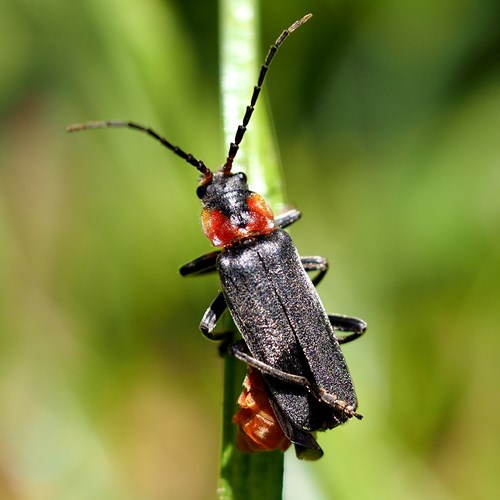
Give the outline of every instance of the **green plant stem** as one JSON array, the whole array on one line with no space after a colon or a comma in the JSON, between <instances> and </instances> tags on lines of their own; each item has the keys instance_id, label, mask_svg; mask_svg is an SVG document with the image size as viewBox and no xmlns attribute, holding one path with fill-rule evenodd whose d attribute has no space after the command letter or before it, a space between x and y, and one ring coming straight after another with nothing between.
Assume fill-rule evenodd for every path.
<instances>
[{"instance_id":1,"label":"green plant stem","mask_svg":"<svg viewBox=\"0 0 500 500\"><path fill-rule=\"evenodd\" d=\"M257 0L220 0L221 63L221 93L225 143L229 146L246 109L263 60L263 55L257 56L258 22ZM254 454L243 454L235 448L236 427L231 420L236 408L236 402L241 391L246 368L244 364L228 356L225 360L224 379L223 427L220 473L218 493L220 499L274 500L282 498L283 482L283 453L278 451ZM251 189L265 196L273 209L278 212L285 204L284 192L279 163L262 96L237 155L234 170L247 172Z\"/></svg>"}]
</instances>

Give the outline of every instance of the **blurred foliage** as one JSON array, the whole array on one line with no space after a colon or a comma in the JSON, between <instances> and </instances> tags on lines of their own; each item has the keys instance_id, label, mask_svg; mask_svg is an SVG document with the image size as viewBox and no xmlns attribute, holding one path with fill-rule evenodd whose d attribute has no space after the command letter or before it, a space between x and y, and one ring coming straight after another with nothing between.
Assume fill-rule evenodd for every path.
<instances>
[{"instance_id":1,"label":"blurred foliage","mask_svg":"<svg viewBox=\"0 0 500 500\"><path fill-rule=\"evenodd\" d=\"M141 134L114 130L67 136L65 125L89 119L128 118L150 125L215 168L224 158L218 93L217 10L215 2L145 0L50 2L4 0L0 5L0 111L2 115L0 142L0 497L8 499L136 498L213 498L216 483L222 368L215 349L196 332L199 319L217 289L216 278L181 280L176 268L209 249L197 221L196 172ZM423 2L315 0L306 3L293 0L262 5L262 54L283 28L310 10L315 16L279 53L265 85L272 111L290 199L304 214L292 232L301 253L327 255L333 267L320 289L327 310L362 316L371 326L365 338L345 348L365 419L319 436L327 455L317 464L304 464L287 455L287 498L494 498L499 488L498 418L500 263L500 143L497 136L500 129L500 5L496 0Z\"/></svg>"}]
</instances>

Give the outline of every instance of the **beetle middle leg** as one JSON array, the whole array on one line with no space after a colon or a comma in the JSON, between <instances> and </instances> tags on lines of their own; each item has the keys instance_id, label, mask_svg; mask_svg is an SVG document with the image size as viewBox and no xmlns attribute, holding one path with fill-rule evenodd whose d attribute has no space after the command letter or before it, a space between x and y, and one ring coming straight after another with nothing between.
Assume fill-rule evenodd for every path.
<instances>
[{"instance_id":1,"label":"beetle middle leg","mask_svg":"<svg viewBox=\"0 0 500 500\"><path fill-rule=\"evenodd\" d=\"M218 321L226 309L227 307L223 293L219 292L204 314L200 323L200 332L209 340L222 342L221 346L219 350L223 352L227 349L227 345L232 339L233 335L233 331L227 331L215 332L213 331Z\"/></svg>"},{"instance_id":2,"label":"beetle middle leg","mask_svg":"<svg viewBox=\"0 0 500 500\"><path fill-rule=\"evenodd\" d=\"M207 339L221 342L219 349L221 354L226 351L237 359L258 370L279 379L302 387L313 393L314 389L305 376L288 373L271 366L251 356L243 339L232 343L233 332L229 331L213 332L216 324L226 309L227 305L223 293L219 292L206 311L200 323L200 330Z\"/></svg>"},{"instance_id":3,"label":"beetle middle leg","mask_svg":"<svg viewBox=\"0 0 500 500\"><path fill-rule=\"evenodd\" d=\"M352 341L362 336L365 332L367 328L367 323L359 318L336 314L330 314L328 315L330 323L335 331L350 332L351 333L342 337L337 337L339 344L344 344ZM328 262L325 258L318 256L310 256L306 257L301 257L301 261L304 268L307 272L312 271L318 271L318 274L311 280L315 286L323 279L329 268Z\"/></svg>"},{"instance_id":4,"label":"beetle middle leg","mask_svg":"<svg viewBox=\"0 0 500 500\"><path fill-rule=\"evenodd\" d=\"M319 284L326 274L329 268L328 262L326 258L319 256L305 256L301 258L301 262L306 272L318 271L318 274L312 278L312 283L316 286Z\"/></svg>"}]
</instances>

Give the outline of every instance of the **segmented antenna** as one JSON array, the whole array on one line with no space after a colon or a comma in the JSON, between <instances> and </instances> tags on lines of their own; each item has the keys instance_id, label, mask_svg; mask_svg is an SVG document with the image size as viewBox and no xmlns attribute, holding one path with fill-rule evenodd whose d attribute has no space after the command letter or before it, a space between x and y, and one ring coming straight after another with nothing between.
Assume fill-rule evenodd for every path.
<instances>
[{"instance_id":1,"label":"segmented antenna","mask_svg":"<svg viewBox=\"0 0 500 500\"><path fill-rule=\"evenodd\" d=\"M180 157L196 168L204 177L201 182L204 184L212 182L213 174L206 166L203 161L198 160L192 155L187 153L177 146L173 145L166 139L149 127L146 127L131 121L125 121L109 120L107 121L92 121L80 124L69 125L66 129L69 132L75 132L92 129L107 128L128 128L140 131L145 133L152 137Z\"/></svg>"},{"instance_id":2,"label":"segmented antenna","mask_svg":"<svg viewBox=\"0 0 500 500\"><path fill-rule=\"evenodd\" d=\"M240 144L247 129L247 126L254 110L255 105L260 94L263 83L269 67L277 50L288 36L290 34L311 18L313 14L308 14L291 25L288 29L284 30L269 50L264 63L261 67L257 84L254 88L249 106L247 106L243 119L236 132L234 141L230 145L228 155L225 163L222 169L224 174L229 175L231 171L232 165Z\"/></svg>"},{"instance_id":3,"label":"segmented antenna","mask_svg":"<svg viewBox=\"0 0 500 500\"><path fill-rule=\"evenodd\" d=\"M228 155L222 170L224 174L230 175L233 162L245 133L263 84L266 74L275 54L288 35L310 19L313 14L308 14L291 25L288 29L284 30L269 50L264 63L261 67L257 84L254 88L249 106L247 106L241 125L238 126L234 141L230 145ZM79 124L74 124L67 127L67 132L75 132L92 129L105 128L128 128L140 131L145 133L152 137L198 170L204 176L201 183L206 184L212 182L213 174L203 161L198 160L192 155L187 153L179 147L172 144L165 138L161 136L151 128L129 121L107 120L109 121L92 121Z\"/></svg>"}]
</instances>

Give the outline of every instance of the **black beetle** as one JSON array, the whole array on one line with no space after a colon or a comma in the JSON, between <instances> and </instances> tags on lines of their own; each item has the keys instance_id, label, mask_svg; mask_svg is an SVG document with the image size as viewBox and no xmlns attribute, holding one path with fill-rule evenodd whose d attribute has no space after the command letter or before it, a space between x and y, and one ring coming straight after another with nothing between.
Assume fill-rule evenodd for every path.
<instances>
[{"instance_id":1,"label":"black beetle","mask_svg":"<svg viewBox=\"0 0 500 500\"><path fill-rule=\"evenodd\" d=\"M356 318L326 313L315 288L327 272L328 262L322 257L300 257L290 237L283 229L300 218L299 211L291 210L275 218L270 208L261 196L249 190L245 174L232 172L232 165L252 114L269 66L276 52L287 36L310 18L310 13L284 31L269 50L243 119L230 146L226 161L219 171L213 172L203 163L159 135L152 129L133 122L115 121L89 122L68 127L69 132L98 128L131 128L148 134L199 170L201 178L197 193L203 205L202 223L205 234L213 244L222 249L207 254L183 266L179 271L185 276L218 271L222 289L206 312L200 324L201 332L210 340L223 340L226 335L212 332L217 322L227 306L242 336L242 340L230 343L228 349L231 354L262 373L275 417L287 439L295 444L298 458L318 459L323 453L311 432L332 428L345 422L352 417L362 418L356 413L357 401L352 381L339 345L361 336L366 329L366 322ZM336 338L335 331L351 332L344 337ZM305 272L318 271L312 281Z\"/></svg>"}]
</instances>

